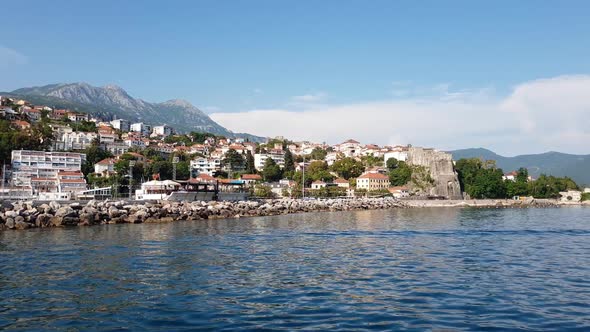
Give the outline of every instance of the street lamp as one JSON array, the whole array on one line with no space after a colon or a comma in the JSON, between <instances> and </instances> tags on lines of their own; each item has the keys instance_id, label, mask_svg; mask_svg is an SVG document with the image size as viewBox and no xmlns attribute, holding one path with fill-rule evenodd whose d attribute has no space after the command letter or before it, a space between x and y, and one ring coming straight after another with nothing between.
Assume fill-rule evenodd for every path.
<instances>
[{"instance_id":1,"label":"street lamp","mask_svg":"<svg viewBox=\"0 0 590 332\"><path fill-rule=\"evenodd\" d=\"M136 161L135 160L131 160L130 162L129 160L129 197L131 200L133 189L133 167L136 165Z\"/></svg>"}]
</instances>

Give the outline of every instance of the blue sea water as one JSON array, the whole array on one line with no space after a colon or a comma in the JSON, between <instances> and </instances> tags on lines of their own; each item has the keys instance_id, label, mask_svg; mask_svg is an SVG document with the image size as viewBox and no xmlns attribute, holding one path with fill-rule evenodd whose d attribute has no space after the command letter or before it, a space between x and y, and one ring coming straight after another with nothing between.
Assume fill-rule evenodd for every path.
<instances>
[{"instance_id":1,"label":"blue sea water","mask_svg":"<svg viewBox=\"0 0 590 332\"><path fill-rule=\"evenodd\" d=\"M539 209L417 209L299 214L273 217L133 225L122 225L0 232L0 330L118 331L123 330L355 330L535 330L590 330L590 208L574 207Z\"/></svg>"}]
</instances>

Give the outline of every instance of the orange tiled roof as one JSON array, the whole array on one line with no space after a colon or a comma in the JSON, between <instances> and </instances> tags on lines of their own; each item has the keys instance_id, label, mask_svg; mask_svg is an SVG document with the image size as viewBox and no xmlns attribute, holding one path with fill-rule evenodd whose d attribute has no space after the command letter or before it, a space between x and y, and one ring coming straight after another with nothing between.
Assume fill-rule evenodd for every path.
<instances>
[{"instance_id":1,"label":"orange tiled roof","mask_svg":"<svg viewBox=\"0 0 590 332\"><path fill-rule=\"evenodd\" d=\"M386 180L390 179L386 175L378 173L366 173L358 177L360 179L367 179L382 180Z\"/></svg>"}]
</instances>

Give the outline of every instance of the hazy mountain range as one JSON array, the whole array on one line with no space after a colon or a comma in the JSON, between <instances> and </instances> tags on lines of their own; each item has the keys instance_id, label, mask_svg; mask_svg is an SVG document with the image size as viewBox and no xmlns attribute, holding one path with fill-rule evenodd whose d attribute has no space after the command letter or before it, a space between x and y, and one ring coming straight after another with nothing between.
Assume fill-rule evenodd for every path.
<instances>
[{"instance_id":1,"label":"hazy mountain range","mask_svg":"<svg viewBox=\"0 0 590 332\"><path fill-rule=\"evenodd\" d=\"M505 157L483 148L474 148L451 151L450 152L455 160L463 158L481 158L487 160L496 160L498 166L506 173L516 170L521 167L525 167L533 177L537 177L541 174L570 177L580 185L590 185L590 155L576 155L557 152L550 152L539 154L521 155L513 157Z\"/></svg>"},{"instance_id":2,"label":"hazy mountain range","mask_svg":"<svg viewBox=\"0 0 590 332\"><path fill-rule=\"evenodd\" d=\"M113 85L97 87L84 83L60 83L37 87L23 88L0 94L21 98L37 104L70 109L77 111L90 113L107 119L118 118L126 119L132 122L143 122L154 125L167 124L173 127L179 132L188 132L192 131L213 133L230 137L244 137L257 142L264 138L242 133L234 133L216 123L207 115L187 101L179 99L175 99L159 103L153 103L131 97L127 92L120 87Z\"/></svg>"}]
</instances>

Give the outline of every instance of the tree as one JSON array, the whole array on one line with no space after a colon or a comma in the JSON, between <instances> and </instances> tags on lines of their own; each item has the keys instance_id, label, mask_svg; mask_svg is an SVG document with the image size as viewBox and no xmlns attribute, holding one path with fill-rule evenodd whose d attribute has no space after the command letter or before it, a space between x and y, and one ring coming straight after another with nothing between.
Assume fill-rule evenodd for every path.
<instances>
[{"instance_id":1,"label":"tree","mask_svg":"<svg viewBox=\"0 0 590 332\"><path fill-rule=\"evenodd\" d=\"M320 147L315 147L310 154L309 157L312 160L324 160L328 152Z\"/></svg>"},{"instance_id":2,"label":"tree","mask_svg":"<svg viewBox=\"0 0 590 332\"><path fill-rule=\"evenodd\" d=\"M362 162L365 167L383 166L383 159L372 155L368 155L366 156L362 156L361 159Z\"/></svg>"},{"instance_id":3,"label":"tree","mask_svg":"<svg viewBox=\"0 0 590 332\"><path fill-rule=\"evenodd\" d=\"M241 170L244 168L244 164L245 162L243 156L235 150L233 149L229 149L225 154L223 160L222 158L222 163L225 165L229 166L229 171Z\"/></svg>"},{"instance_id":4,"label":"tree","mask_svg":"<svg viewBox=\"0 0 590 332\"><path fill-rule=\"evenodd\" d=\"M108 151L104 150L99 147L98 139L94 140L90 146L83 150L83 153L86 154L86 160L82 167L82 172L86 175L94 172L94 165L98 162L104 159L108 158L112 158L114 156Z\"/></svg>"},{"instance_id":5,"label":"tree","mask_svg":"<svg viewBox=\"0 0 590 332\"><path fill-rule=\"evenodd\" d=\"M256 173L255 162L254 158L249 149L246 154L245 166L246 170L245 170L248 174L252 174Z\"/></svg>"},{"instance_id":6,"label":"tree","mask_svg":"<svg viewBox=\"0 0 590 332\"><path fill-rule=\"evenodd\" d=\"M403 161L398 161L394 164L397 166L389 171L389 180L392 185L397 186L401 186L407 184L412 178L412 168ZM395 158L390 158L387 163L393 166L394 162L389 162L389 160L393 160Z\"/></svg>"},{"instance_id":7,"label":"tree","mask_svg":"<svg viewBox=\"0 0 590 332\"><path fill-rule=\"evenodd\" d=\"M337 160L331 165L330 169L335 172L341 177L345 179L355 178L361 175L365 168L362 162L356 160L355 158L346 157L341 159Z\"/></svg>"},{"instance_id":8,"label":"tree","mask_svg":"<svg viewBox=\"0 0 590 332\"><path fill-rule=\"evenodd\" d=\"M264 165L262 172L262 175L265 181L271 182L280 180L282 177L282 172L280 168L272 158L267 158Z\"/></svg>"},{"instance_id":9,"label":"tree","mask_svg":"<svg viewBox=\"0 0 590 332\"><path fill-rule=\"evenodd\" d=\"M487 161L483 162L477 158L473 158L469 159L460 159L456 164L456 169L458 173L461 187L467 194L473 198L505 198L507 193L507 188L505 183L502 179L503 174L502 170L496 167L495 161Z\"/></svg>"},{"instance_id":10,"label":"tree","mask_svg":"<svg viewBox=\"0 0 590 332\"><path fill-rule=\"evenodd\" d=\"M267 185L257 184L254 190L254 196L264 198L273 198L274 196L274 194L271 187Z\"/></svg>"},{"instance_id":11,"label":"tree","mask_svg":"<svg viewBox=\"0 0 590 332\"><path fill-rule=\"evenodd\" d=\"M288 149L285 153L285 166L283 169L284 174L285 172L285 177L289 178L289 179L293 177L293 175L295 172L295 161L293 157L293 153L290 152L292 151Z\"/></svg>"}]
</instances>

